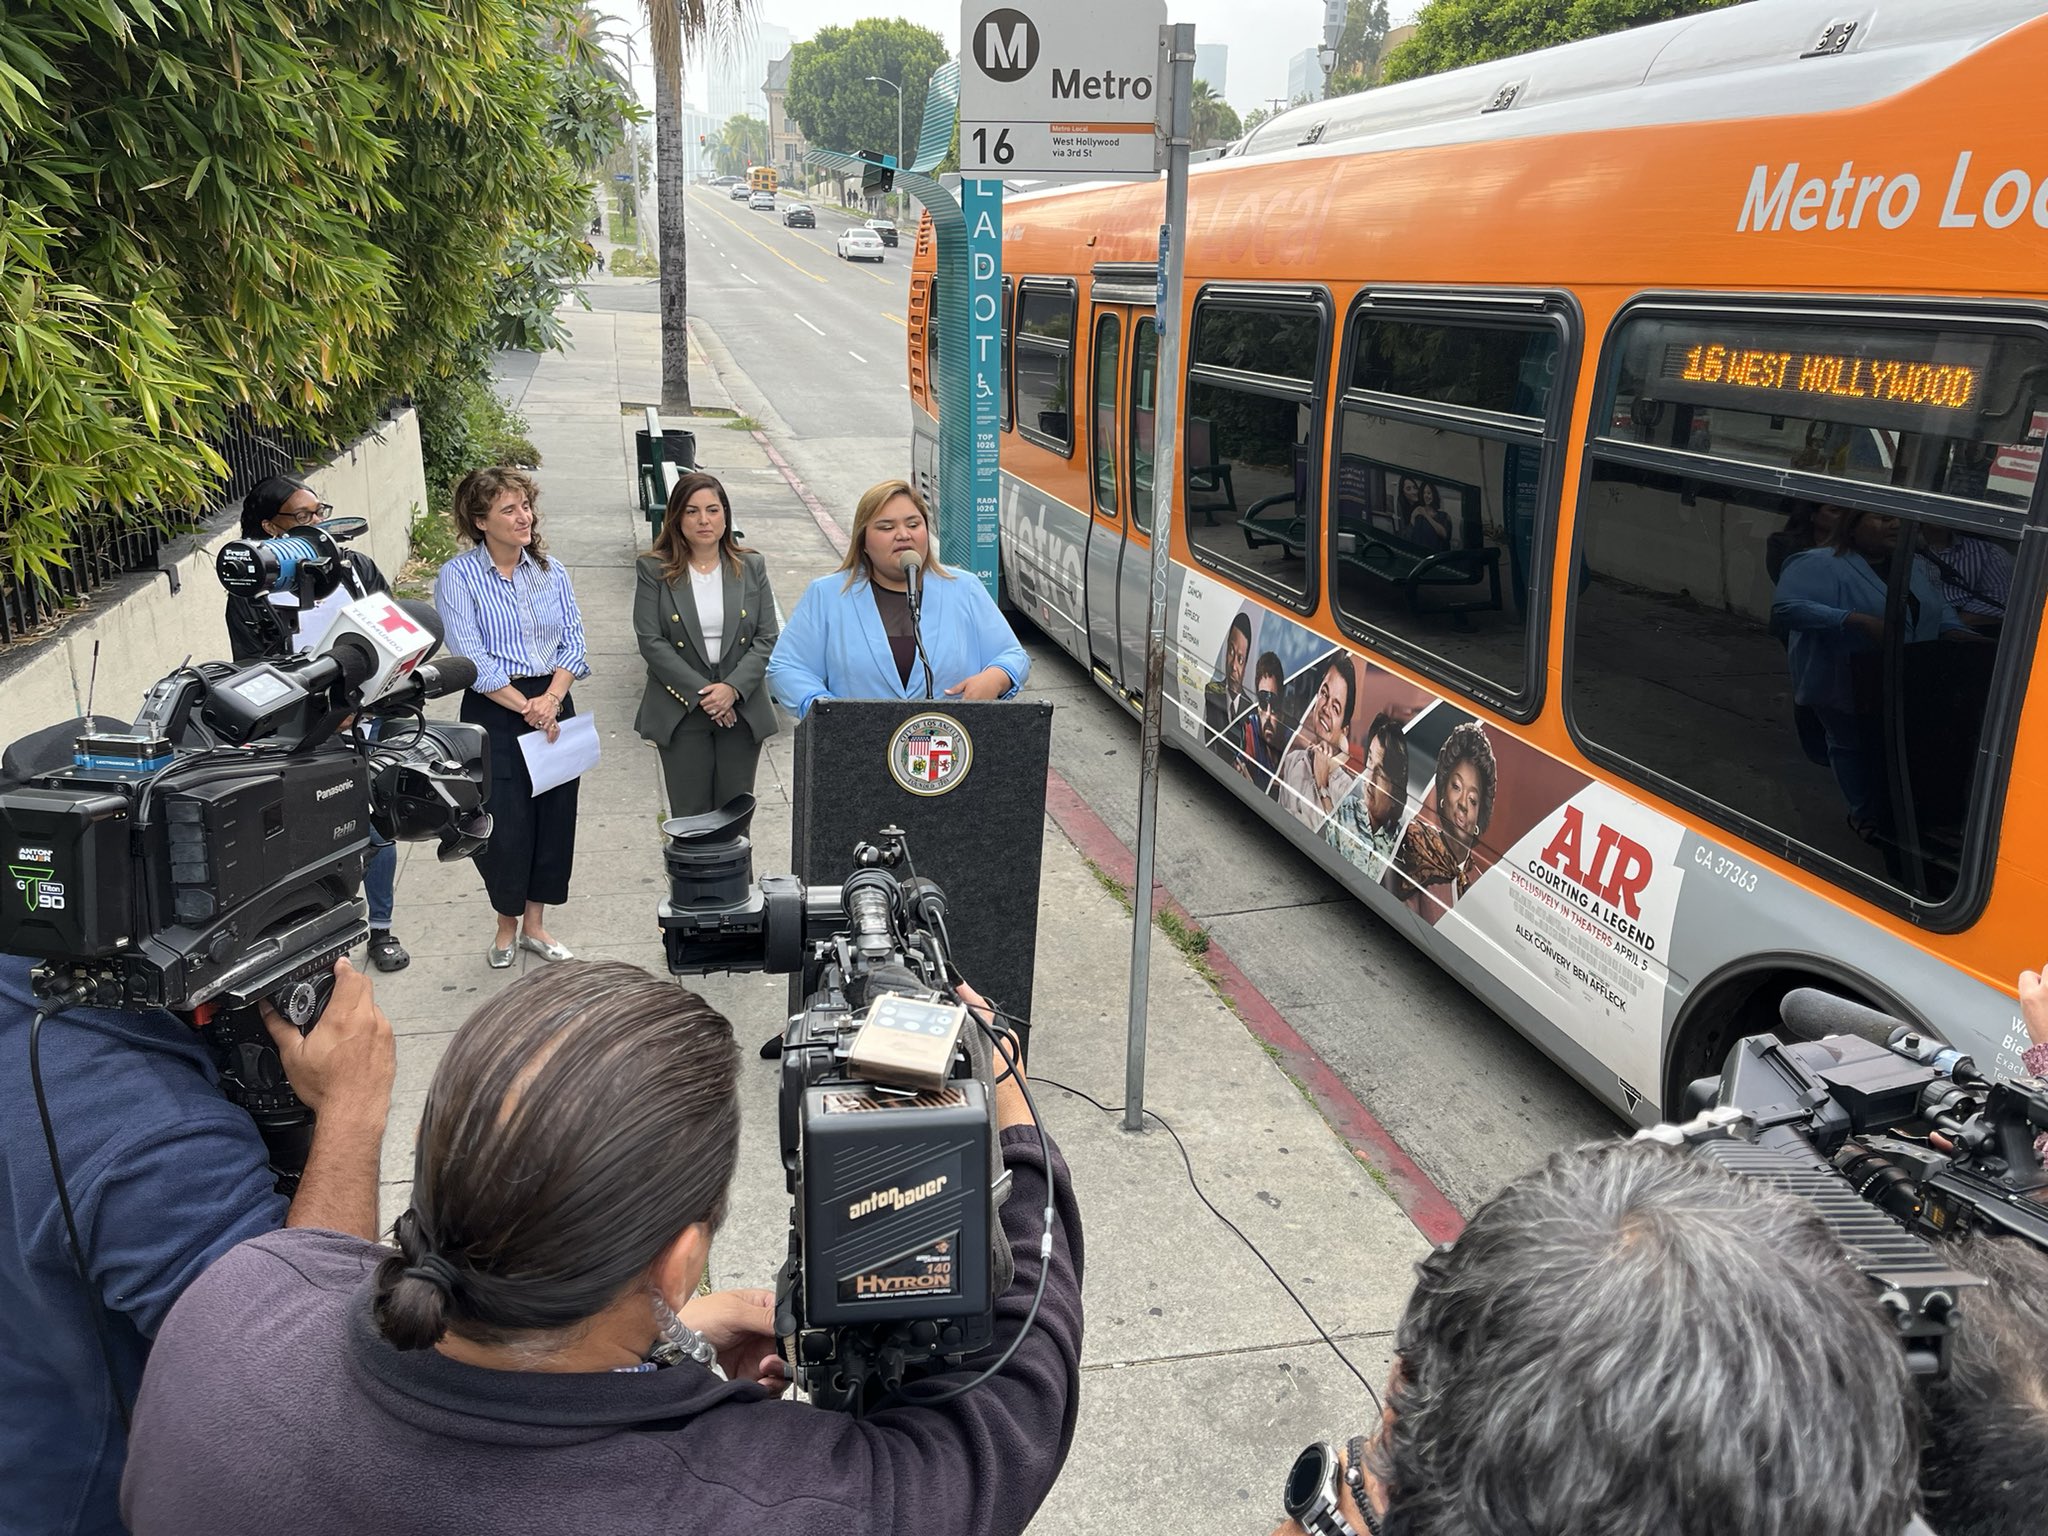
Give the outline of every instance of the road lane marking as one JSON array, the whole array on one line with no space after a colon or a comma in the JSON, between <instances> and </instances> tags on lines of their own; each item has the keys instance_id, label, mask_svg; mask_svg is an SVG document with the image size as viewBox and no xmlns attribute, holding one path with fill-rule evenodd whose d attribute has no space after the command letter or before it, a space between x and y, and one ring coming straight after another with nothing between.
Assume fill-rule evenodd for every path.
<instances>
[{"instance_id":1,"label":"road lane marking","mask_svg":"<svg viewBox=\"0 0 2048 1536\"><path fill-rule=\"evenodd\" d=\"M792 312L799 321L814 332L822 337L826 334L818 327L807 319L802 315L793 311Z\"/></svg>"},{"instance_id":2,"label":"road lane marking","mask_svg":"<svg viewBox=\"0 0 2048 1536\"><path fill-rule=\"evenodd\" d=\"M883 310L879 312L900 326L907 328L907 321L898 313L888 310Z\"/></svg>"},{"instance_id":3,"label":"road lane marking","mask_svg":"<svg viewBox=\"0 0 2048 1536\"><path fill-rule=\"evenodd\" d=\"M759 286L758 282L747 273L741 272L742 277L752 285Z\"/></svg>"},{"instance_id":4,"label":"road lane marking","mask_svg":"<svg viewBox=\"0 0 2048 1536\"><path fill-rule=\"evenodd\" d=\"M744 227L722 210L707 204L705 209L727 223L740 234L753 241L778 259L799 273L822 284L827 282L827 278L802 266Z\"/></svg>"},{"instance_id":5,"label":"road lane marking","mask_svg":"<svg viewBox=\"0 0 2048 1536\"><path fill-rule=\"evenodd\" d=\"M865 365L867 360L858 353L848 348L848 355L852 357L855 361Z\"/></svg>"},{"instance_id":6,"label":"road lane marking","mask_svg":"<svg viewBox=\"0 0 2048 1536\"><path fill-rule=\"evenodd\" d=\"M729 262L729 265L736 271L740 270L738 264L735 262Z\"/></svg>"}]
</instances>

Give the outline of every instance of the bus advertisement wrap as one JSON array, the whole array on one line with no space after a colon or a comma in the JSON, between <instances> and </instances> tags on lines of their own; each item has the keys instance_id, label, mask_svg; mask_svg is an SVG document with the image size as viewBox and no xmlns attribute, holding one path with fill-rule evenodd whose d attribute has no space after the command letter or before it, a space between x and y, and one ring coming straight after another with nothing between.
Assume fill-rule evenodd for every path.
<instances>
[{"instance_id":1,"label":"bus advertisement wrap","mask_svg":"<svg viewBox=\"0 0 2048 1536\"><path fill-rule=\"evenodd\" d=\"M1487 968L1518 978L1517 991L1544 988L1566 1002L1596 1057L1612 1064L1629 1093L1658 1081L1674 919L1684 875L1681 826L1452 703L1216 582L1189 573L1179 604L1180 708L1212 752L1397 901Z\"/></svg>"}]
</instances>

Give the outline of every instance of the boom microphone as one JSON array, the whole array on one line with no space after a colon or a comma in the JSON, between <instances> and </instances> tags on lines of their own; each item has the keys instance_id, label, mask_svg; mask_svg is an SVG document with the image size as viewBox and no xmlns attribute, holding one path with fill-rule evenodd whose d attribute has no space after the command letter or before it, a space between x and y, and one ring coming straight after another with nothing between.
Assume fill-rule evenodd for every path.
<instances>
[{"instance_id":1,"label":"boom microphone","mask_svg":"<svg viewBox=\"0 0 2048 1536\"><path fill-rule=\"evenodd\" d=\"M1885 1043L1900 1026L1900 1020L1874 1009L1814 988L1799 988L1786 993L1780 1004L1780 1018L1800 1038L1815 1039L1841 1034L1851 1034L1880 1043Z\"/></svg>"}]
</instances>

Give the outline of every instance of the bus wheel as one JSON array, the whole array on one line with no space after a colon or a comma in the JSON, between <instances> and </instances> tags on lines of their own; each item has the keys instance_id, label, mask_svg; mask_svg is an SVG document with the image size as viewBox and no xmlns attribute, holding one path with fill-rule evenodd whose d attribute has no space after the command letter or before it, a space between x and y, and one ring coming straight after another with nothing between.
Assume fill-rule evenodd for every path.
<instances>
[{"instance_id":1,"label":"bus wheel","mask_svg":"<svg viewBox=\"0 0 2048 1536\"><path fill-rule=\"evenodd\" d=\"M1764 1033L1790 1039L1778 1009L1787 992L1806 986L1883 1010L1885 1003L1840 980L1794 967L1755 970L1711 984L1688 1003L1668 1060L1663 1102L1667 1118L1682 1118L1685 1089L1696 1079L1719 1075L1732 1048L1743 1038Z\"/></svg>"}]
</instances>

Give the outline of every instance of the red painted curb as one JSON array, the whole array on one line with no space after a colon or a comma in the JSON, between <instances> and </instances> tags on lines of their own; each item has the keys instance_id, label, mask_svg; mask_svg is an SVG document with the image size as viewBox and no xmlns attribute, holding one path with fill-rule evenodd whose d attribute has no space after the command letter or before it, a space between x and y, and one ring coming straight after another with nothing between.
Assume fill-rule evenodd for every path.
<instances>
[{"instance_id":1,"label":"red painted curb","mask_svg":"<svg viewBox=\"0 0 2048 1536\"><path fill-rule=\"evenodd\" d=\"M763 431L757 429L750 434L766 453L771 462L803 504L822 533L839 554L843 555L850 544L850 536L841 526L776 449Z\"/></svg>"},{"instance_id":2,"label":"red painted curb","mask_svg":"<svg viewBox=\"0 0 2048 1536\"><path fill-rule=\"evenodd\" d=\"M1357 1157L1382 1176L1394 1200L1428 1241L1439 1244L1454 1241L1463 1229L1462 1214L1337 1075L1212 939L1203 957L1248 1030L1276 1051L1283 1067L1307 1089L1315 1103ZM1128 888L1135 877L1135 856L1058 771L1048 768L1046 810L1077 850ZM1154 911L1170 910L1192 926L1194 920L1163 884L1155 881Z\"/></svg>"}]
</instances>

